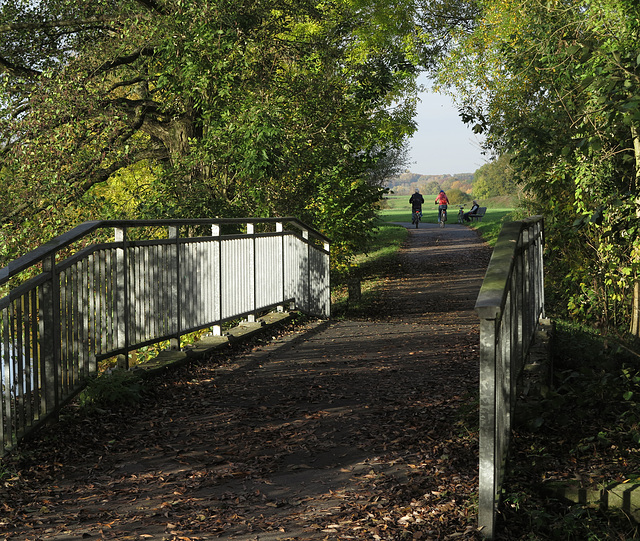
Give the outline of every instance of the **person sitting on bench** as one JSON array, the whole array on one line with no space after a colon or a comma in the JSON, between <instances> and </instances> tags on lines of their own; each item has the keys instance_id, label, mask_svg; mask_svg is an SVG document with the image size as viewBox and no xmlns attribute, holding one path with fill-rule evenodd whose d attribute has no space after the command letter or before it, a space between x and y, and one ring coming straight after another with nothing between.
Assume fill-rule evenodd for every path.
<instances>
[{"instance_id":1,"label":"person sitting on bench","mask_svg":"<svg viewBox=\"0 0 640 541\"><path fill-rule=\"evenodd\" d=\"M478 204L477 200L473 200L472 204L473 203L471 208L469 212L464 213L463 218L465 222L470 222L471 218L469 216L474 214L478 211L479 207L479 202Z\"/></svg>"}]
</instances>

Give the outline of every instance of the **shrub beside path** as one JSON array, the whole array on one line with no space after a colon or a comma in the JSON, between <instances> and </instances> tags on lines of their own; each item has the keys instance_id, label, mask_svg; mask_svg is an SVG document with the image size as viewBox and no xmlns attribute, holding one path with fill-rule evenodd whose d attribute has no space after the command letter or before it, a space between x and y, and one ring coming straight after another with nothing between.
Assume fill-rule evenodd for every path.
<instances>
[{"instance_id":1,"label":"shrub beside path","mask_svg":"<svg viewBox=\"0 0 640 541\"><path fill-rule=\"evenodd\" d=\"M453 224L442 230L428 223L415 230L409 227L410 238L386 277L372 313L362 318L309 322L238 352L196 362L153 379L153 391L141 405L86 417L74 412L27 443L4 466L16 473L4 483L0 513L0 538L32 540L120 539L177 540L418 540L476 537L477 453L478 324L473 308L491 251L470 228Z\"/></svg>"}]
</instances>

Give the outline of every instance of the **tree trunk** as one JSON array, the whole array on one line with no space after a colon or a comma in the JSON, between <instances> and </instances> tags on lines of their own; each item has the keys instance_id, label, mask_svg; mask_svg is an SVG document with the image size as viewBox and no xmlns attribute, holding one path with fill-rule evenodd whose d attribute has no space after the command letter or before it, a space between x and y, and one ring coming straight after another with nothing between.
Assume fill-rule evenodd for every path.
<instances>
[{"instance_id":1,"label":"tree trunk","mask_svg":"<svg viewBox=\"0 0 640 541\"><path fill-rule=\"evenodd\" d=\"M630 331L633 336L640 337L640 283L636 277L636 281L634 286L633 305L632 322Z\"/></svg>"},{"instance_id":2,"label":"tree trunk","mask_svg":"<svg viewBox=\"0 0 640 541\"><path fill-rule=\"evenodd\" d=\"M630 331L633 336L640 337L640 277L636 271L635 278L632 311L632 317ZM635 193L638 194L640 187L640 136L637 126L631 127L634 148L636 171ZM636 263L640 264L640 246L636 244L632 249L632 261ZM636 215L640 220L640 195L637 195L635 200L636 208Z\"/></svg>"},{"instance_id":3,"label":"tree trunk","mask_svg":"<svg viewBox=\"0 0 640 541\"><path fill-rule=\"evenodd\" d=\"M142 130L149 135L153 136L161 141L167 150L168 157L172 164L188 153L189 145L189 140L192 135L193 121L188 117L182 117L169 122L162 123L146 117L142 126Z\"/></svg>"}]
</instances>

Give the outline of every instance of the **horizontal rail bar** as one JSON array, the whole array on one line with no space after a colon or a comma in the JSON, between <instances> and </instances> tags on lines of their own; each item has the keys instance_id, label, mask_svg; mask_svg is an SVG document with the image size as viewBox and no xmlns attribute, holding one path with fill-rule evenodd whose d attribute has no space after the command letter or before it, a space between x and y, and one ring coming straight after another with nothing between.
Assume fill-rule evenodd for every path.
<instances>
[{"instance_id":1,"label":"horizontal rail bar","mask_svg":"<svg viewBox=\"0 0 640 541\"><path fill-rule=\"evenodd\" d=\"M542 216L534 216L523 220L504 224L500 232L493 251L492 256L475 305L475 310L481 319L494 319L498 317L505 307L508 291L508 284L512 274L517 255L526 247L519 241L521 232L532 224L542 220ZM533 238L527 241L527 247L538 240Z\"/></svg>"},{"instance_id":2,"label":"horizontal rail bar","mask_svg":"<svg viewBox=\"0 0 640 541\"><path fill-rule=\"evenodd\" d=\"M0 269L0 286L7 282L10 278L50 256L69 246L99 229L116 228L162 227L221 225L240 225L249 223L254 224L262 223L266 224L285 223L290 224L301 230L307 231L310 236L324 243L330 243L329 239L321 233L306 225L295 217L285 217L283 218L256 218L200 219L145 220L111 220L89 221L79 225L70 231L54 238L50 241L13 261L6 266Z\"/></svg>"}]
</instances>

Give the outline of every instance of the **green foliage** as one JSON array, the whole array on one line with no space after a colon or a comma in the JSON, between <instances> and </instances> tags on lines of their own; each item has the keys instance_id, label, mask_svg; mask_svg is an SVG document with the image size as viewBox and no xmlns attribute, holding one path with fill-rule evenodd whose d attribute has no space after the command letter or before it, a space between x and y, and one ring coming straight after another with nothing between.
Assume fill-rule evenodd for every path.
<instances>
[{"instance_id":1,"label":"green foliage","mask_svg":"<svg viewBox=\"0 0 640 541\"><path fill-rule=\"evenodd\" d=\"M630 316L633 286L639 275L638 227L640 159L638 104L640 100L640 79L637 50L639 31L640 7L634 3L615 0L564 0L550 3L495 0L477 3L481 13L472 33L458 34L459 43L440 71L441 84L456 86L463 117L485 136L487 145L496 155L509 156L514 179L526 190L528 211L545 216L550 298L564 301L555 305L560 312L614 330L626 330ZM481 171L473 193L490 193Z\"/></svg>"},{"instance_id":2,"label":"green foliage","mask_svg":"<svg viewBox=\"0 0 640 541\"><path fill-rule=\"evenodd\" d=\"M515 194L520 191L515 180L512 169L510 165L510 158L506 155L502 155L497 159L480 167L474 174L473 195L476 198L484 198Z\"/></svg>"},{"instance_id":3,"label":"green foliage","mask_svg":"<svg viewBox=\"0 0 640 541\"><path fill-rule=\"evenodd\" d=\"M143 397L144 387L142 379L134 372L123 370L115 369L90 378L84 390L79 395L77 400L80 406L88 411L107 410L123 406L132 406L140 402Z\"/></svg>"},{"instance_id":4,"label":"green foliage","mask_svg":"<svg viewBox=\"0 0 640 541\"><path fill-rule=\"evenodd\" d=\"M636 450L639 442L640 404L640 377L637 366L637 356L624 347L604 339L594 329L558 319L552 346L554 362L554 387L523 394L516 407L514 434L514 453L511 458L502 508L499 539L636 539L639 533L637 523L612 510L604 511L559 500L545 489L549 481L565 487L568 482L575 486L596 491L604 485L635 479L640 466Z\"/></svg>"},{"instance_id":5,"label":"green foliage","mask_svg":"<svg viewBox=\"0 0 640 541\"><path fill-rule=\"evenodd\" d=\"M332 238L339 261L364 244L373 222L373 207L384 192L381 181L402 162L405 137L412 134L418 37L414 32L412 3L391 13L386 4L310 4L302 0L291 2L135 2L41 2L25 11L19 0L10 0L0 6L0 30L7 44L0 70L0 147L5 168L0 178L5 204L0 220L12 247L6 250L8 257L86 219L122 217L215 217L296 215Z\"/></svg>"},{"instance_id":6,"label":"green foliage","mask_svg":"<svg viewBox=\"0 0 640 541\"><path fill-rule=\"evenodd\" d=\"M573 443L573 452L577 454L589 451L594 445L608 447L614 444L624 448L638 445L640 441L640 372L637 366L637 356L624 346L610 343L592 329L559 319L553 344L555 362L554 387L547 390L539 400L526 402L519 415L519 419L531 430L537 430L543 427L568 425L585 426L583 437ZM597 419L599 423L596 427L591 425L593 419Z\"/></svg>"},{"instance_id":7,"label":"green foliage","mask_svg":"<svg viewBox=\"0 0 640 541\"><path fill-rule=\"evenodd\" d=\"M510 492L505 495L505 504L508 508L498 526L500 531L508 531L507 535L498 534L497 540L517 539L535 541L542 539L562 541L602 541L610 539L637 539L638 529L635 523L622 514L612 511L605 513L599 510L580 505L571 505L559 500L548 498L541 500L524 491Z\"/></svg>"},{"instance_id":8,"label":"green foliage","mask_svg":"<svg viewBox=\"0 0 640 541\"><path fill-rule=\"evenodd\" d=\"M472 200L470 195L456 188L452 188L446 192L451 205L457 205L466 203Z\"/></svg>"}]
</instances>

